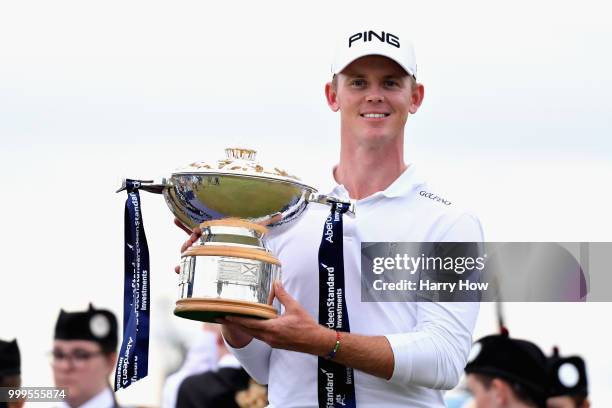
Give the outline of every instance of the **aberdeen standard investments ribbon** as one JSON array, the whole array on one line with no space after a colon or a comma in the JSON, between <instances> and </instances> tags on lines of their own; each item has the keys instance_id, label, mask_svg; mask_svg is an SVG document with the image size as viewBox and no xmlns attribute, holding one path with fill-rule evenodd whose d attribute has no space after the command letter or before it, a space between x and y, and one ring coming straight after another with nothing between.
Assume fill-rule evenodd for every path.
<instances>
[{"instance_id":1,"label":"aberdeen standard investments ribbon","mask_svg":"<svg viewBox=\"0 0 612 408\"><path fill-rule=\"evenodd\" d=\"M349 319L345 300L344 281L343 238L342 216L349 208L348 204L334 203L330 213L325 222L321 244L319 250L319 323L333 330L344 332L350 332ZM351 408L356 408L353 369L342 365L328 359L318 357L318 402L320 408L334 408L338 407Z\"/></svg>"},{"instance_id":2,"label":"aberdeen standard investments ribbon","mask_svg":"<svg viewBox=\"0 0 612 408\"><path fill-rule=\"evenodd\" d=\"M149 300L150 294L149 267L149 252L143 224L139 194L138 190L142 184L138 181L128 179L125 184L128 195L125 206L124 227L125 246L124 251L124 297L123 320L123 338L115 374L115 391L126 387L148 375L148 361L150 318Z\"/></svg>"}]
</instances>

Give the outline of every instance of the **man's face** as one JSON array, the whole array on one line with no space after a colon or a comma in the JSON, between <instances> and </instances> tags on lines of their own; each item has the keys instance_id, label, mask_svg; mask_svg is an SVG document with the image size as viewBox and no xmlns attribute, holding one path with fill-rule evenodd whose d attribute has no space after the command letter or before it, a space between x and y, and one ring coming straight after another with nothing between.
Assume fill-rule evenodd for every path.
<instances>
[{"instance_id":1,"label":"man's face","mask_svg":"<svg viewBox=\"0 0 612 408\"><path fill-rule=\"evenodd\" d=\"M53 346L52 368L56 387L66 387L68 399L82 403L93 397L107 386L109 376L113 369L116 357L116 352L109 355L102 353L100 346L96 342L84 340L55 340Z\"/></svg>"},{"instance_id":2,"label":"man's face","mask_svg":"<svg viewBox=\"0 0 612 408\"><path fill-rule=\"evenodd\" d=\"M341 112L341 123L343 137L348 138L345 142L374 146L387 143L392 140L403 139L404 127L409 113L415 113L422 102L423 96L423 87L419 84L413 87L413 82L406 72L395 62L388 58L380 56L365 56L354 61L337 75L336 89L329 83L326 87L326 93L330 109Z\"/></svg>"},{"instance_id":3,"label":"man's face","mask_svg":"<svg viewBox=\"0 0 612 408\"><path fill-rule=\"evenodd\" d=\"M497 395L496 390L491 387L488 388L484 386L484 384L474 376L468 373L467 380L467 385L469 389L473 396L476 408L495 408L500 407L499 400Z\"/></svg>"}]
</instances>

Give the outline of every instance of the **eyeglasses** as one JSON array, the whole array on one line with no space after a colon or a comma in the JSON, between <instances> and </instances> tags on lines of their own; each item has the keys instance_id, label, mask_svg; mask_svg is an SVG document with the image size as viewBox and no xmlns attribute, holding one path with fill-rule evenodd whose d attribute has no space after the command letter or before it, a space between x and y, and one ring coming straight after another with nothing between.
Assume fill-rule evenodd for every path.
<instances>
[{"instance_id":1,"label":"eyeglasses","mask_svg":"<svg viewBox=\"0 0 612 408\"><path fill-rule=\"evenodd\" d=\"M67 361L70 365L77 366L81 366L85 365L88 361L95 357L100 355L104 355L104 352L100 351L92 352L80 349L76 349L70 353L65 353L59 350L54 350L49 353L50 354L51 364L55 366L60 364L64 361Z\"/></svg>"}]
</instances>

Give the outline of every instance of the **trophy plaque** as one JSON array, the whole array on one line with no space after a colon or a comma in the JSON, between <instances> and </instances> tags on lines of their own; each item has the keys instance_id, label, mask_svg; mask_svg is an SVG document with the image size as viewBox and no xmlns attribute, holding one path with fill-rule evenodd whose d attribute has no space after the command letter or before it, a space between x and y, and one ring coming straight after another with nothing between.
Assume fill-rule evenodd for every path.
<instances>
[{"instance_id":1,"label":"trophy plaque","mask_svg":"<svg viewBox=\"0 0 612 408\"><path fill-rule=\"evenodd\" d=\"M354 214L354 201L342 200L317 193L316 189L303 183L299 179L276 167L265 167L255 160L256 152L250 149L227 148L225 158L215 163L196 162L177 170L159 183L141 181L140 190L162 194L173 214L188 228L200 226L202 230L201 238L181 255L179 285L179 295L174 314L181 317L195 320L214 322L218 318L230 314L266 319L276 317L281 310L277 301L273 302L272 284L281 276L281 262L265 247L263 239L268 230L292 221L301 215L309 203L331 204L340 203L349 206L348 214Z\"/></svg>"}]
</instances>

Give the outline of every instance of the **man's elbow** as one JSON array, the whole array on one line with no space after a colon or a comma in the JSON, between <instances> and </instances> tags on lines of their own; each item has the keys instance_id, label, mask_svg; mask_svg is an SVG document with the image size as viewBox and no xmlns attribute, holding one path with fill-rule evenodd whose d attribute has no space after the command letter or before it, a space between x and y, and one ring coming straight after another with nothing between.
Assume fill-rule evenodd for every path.
<instances>
[{"instance_id":1,"label":"man's elbow","mask_svg":"<svg viewBox=\"0 0 612 408\"><path fill-rule=\"evenodd\" d=\"M460 380L463 373L463 367L459 369L455 368L451 368L447 370L447 374L443 380L444 381L435 388L442 390L450 390L456 387Z\"/></svg>"}]
</instances>

